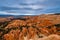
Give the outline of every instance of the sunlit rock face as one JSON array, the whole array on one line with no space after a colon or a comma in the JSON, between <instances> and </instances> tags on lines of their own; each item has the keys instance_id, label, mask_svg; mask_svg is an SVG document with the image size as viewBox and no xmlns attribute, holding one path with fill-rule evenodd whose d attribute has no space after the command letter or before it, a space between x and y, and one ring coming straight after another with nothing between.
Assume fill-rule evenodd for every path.
<instances>
[{"instance_id":1,"label":"sunlit rock face","mask_svg":"<svg viewBox=\"0 0 60 40\"><path fill-rule=\"evenodd\" d=\"M6 18L3 19L4 21L3 23L0 25L0 40L55 40L55 38L56 38L56 40L60 40L59 38L60 37L60 21L59 21L60 19L59 19L60 18L60 15L46 15L46 14L45 15L39 15L39 16L25 16L25 17L23 17L25 19L26 18L26 20L21 20L20 18L17 19L17 18L11 18L11 17L8 17L8 19ZM7 20L10 19L10 21L5 21L5 19ZM1 18L2 19L2 18ZM55 37L56 36L56 37ZM52 38L51 38L52 37Z\"/></svg>"},{"instance_id":2,"label":"sunlit rock face","mask_svg":"<svg viewBox=\"0 0 60 40\"><path fill-rule=\"evenodd\" d=\"M41 38L37 40L60 40L60 36L58 35L52 34L54 35L50 35L47 37Z\"/></svg>"}]
</instances>

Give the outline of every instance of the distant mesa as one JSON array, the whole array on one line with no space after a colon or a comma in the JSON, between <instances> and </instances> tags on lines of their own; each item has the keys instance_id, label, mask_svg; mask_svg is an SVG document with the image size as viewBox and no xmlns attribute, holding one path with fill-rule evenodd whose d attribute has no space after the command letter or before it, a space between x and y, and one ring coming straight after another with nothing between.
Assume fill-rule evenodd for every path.
<instances>
[{"instance_id":1,"label":"distant mesa","mask_svg":"<svg viewBox=\"0 0 60 40\"><path fill-rule=\"evenodd\" d=\"M60 15L60 13L54 13L54 15Z\"/></svg>"}]
</instances>

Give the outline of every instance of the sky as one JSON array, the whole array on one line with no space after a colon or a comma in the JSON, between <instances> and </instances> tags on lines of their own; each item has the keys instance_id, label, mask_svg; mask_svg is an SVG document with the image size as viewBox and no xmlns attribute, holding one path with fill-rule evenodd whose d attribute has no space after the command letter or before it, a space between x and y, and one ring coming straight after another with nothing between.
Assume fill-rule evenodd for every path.
<instances>
[{"instance_id":1,"label":"sky","mask_svg":"<svg viewBox=\"0 0 60 40\"><path fill-rule=\"evenodd\" d=\"M55 13L60 13L60 0L0 0L0 15L37 15L42 14Z\"/></svg>"}]
</instances>

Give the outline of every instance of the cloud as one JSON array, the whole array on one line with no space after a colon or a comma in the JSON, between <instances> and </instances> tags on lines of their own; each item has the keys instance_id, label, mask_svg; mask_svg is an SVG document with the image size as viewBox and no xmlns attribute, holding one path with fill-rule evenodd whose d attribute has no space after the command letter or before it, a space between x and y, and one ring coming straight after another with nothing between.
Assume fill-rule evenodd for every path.
<instances>
[{"instance_id":1,"label":"cloud","mask_svg":"<svg viewBox=\"0 0 60 40\"><path fill-rule=\"evenodd\" d=\"M5 15L35 15L37 14L33 14L29 12L30 13L11 13L4 11L0 11L0 15L4 14Z\"/></svg>"},{"instance_id":2,"label":"cloud","mask_svg":"<svg viewBox=\"0 0 60 40\"><path fill-rule=\"evenodd\" d=\"M38 9L43 8L45 7L42 5L28 5L27 7L32 9L34 10Z\"/></svg>"},{"instance_id":3,"label":"cloud","mask_svg":"<svg viewBox=\"0 0 60 40\"><path fill-rule=\"evenodd\" d=\"M46 7L43 5L10 5L12 6L2 7L4 8L3 11L8 11L6 12L13 13L22 13L24 16L24 12L25 13L29 14L27 13L33 14L37 13L37 10L42 10ZM5 9L6 10L4 10L4 9Z\"/></svg>"},{"instance_id":4,"label":"cloud","mask_svg":"<svg viewBox=\"0 0 60 40\"><path fill-rule=\"evenodd\" d=\"M34 14L29 13L27 14L22 14L25 15L36 15Z\"/></svg>"},{"instance_id":5,"label":"cloud","mask_svg":"<svg viewBox=\"0 0 60 40\"><path fill-rule=\"evenodd\" d=\"M32 10L41 9L45 8L45 5L11 5L13 6L9 6L7 7L19 8L19 9L23 9L27 8Z\"/></svg>"},{"instance_id":6,"label":"cloud","mask_svg":"<svg viewBox=\"0 0 60 40\"><path fill-rule=\"evenodd\" d=\"M49 13L56 12L60 12L60 0L6 0L2 1L0 0L0 14L13 15L36 15L44 13L46 13L51 12ZM59 7L58 8L58 6L59 6Z\"/></svg>"},{"instance_id":7,"label":"cloud","mask_svg":"<svg viewBox=\"0 0 60 40\"><path fill-rule=\"evenodd\" d=\"M45 2L49 0L47 0L37 0L40 2Z\"/></svg>"},{"instance_id":8,"label":"cloud","mask_svg":"<svg viewBox=\"0 0 60 40\"><path fill-rule=\"evenodd\" d=\"M1 14L8 15L20 15L16 13L10 13L5 11L4 13L4 11L0 11L0 16Z\"/></svg>"},{"instance_id":9,"label":"cloud","mask_svg":"<svg viewBox=\"0 0 60 40\"><path fill-rule=\"evenodd\" d=\"M29 4L33 4L40 3L48 1L49 0L24 0L23 3Z\"/></svg>"},{"instance_id":10,"label":"cloud","mask_svg":"<svg viewBox=\"0 0 60 40\"><path fill-rule=\"evenodd\" d=\"M0 7L0 11L12 10L19 10L19 8L9 7L5 6L1 6L3 7Z\"/></svg>"}]
</instances>

